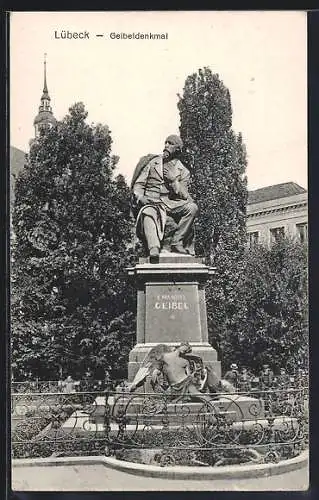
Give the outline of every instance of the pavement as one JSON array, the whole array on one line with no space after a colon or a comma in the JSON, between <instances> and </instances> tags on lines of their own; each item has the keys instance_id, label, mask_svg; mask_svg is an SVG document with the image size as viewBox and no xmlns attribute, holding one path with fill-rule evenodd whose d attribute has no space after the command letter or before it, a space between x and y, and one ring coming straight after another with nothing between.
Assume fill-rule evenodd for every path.
<instances>
[{"instance_id":1,"label":"pavement","mask_svg":"<svg viewBox=\"0 0 319 500\"><path fill-rule=\"evenodd\" d=\"M150 491L271 491L298 491L307 490L309 485L308 467L294 471L268 477L262 477L250 479L229 479L193 480L163 479L137 476L100 465L93 464L91 465L73 465L12 467L12 491L19 491Z\"/></svg>"}]
</instances>

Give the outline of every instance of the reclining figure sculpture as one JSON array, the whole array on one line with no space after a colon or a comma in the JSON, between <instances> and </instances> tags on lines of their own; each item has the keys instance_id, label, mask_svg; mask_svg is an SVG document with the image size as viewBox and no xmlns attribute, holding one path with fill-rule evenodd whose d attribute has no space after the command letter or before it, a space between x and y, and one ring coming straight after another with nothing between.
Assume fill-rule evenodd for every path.
<instances>
[{"instance_id":1,"label":"reclining figure sculpture","mask_svg":"<svg viewBox=\"0 0 319 500\"><path fill-rule=\"evenodd\" d=\"M199 356L192 354L192 349L188 342L183 342L177 347L170 346L166 344L158 344L151 349L144 359L140 368L136 374L134 380L125 387L131 392L134 392L138 387L142 385L148 376L151 376L151 385L154 391L162 391L172 396L174 403L187 396L191 399L204 399L211 400L213 394L225 392L235 392L235 388L227 381L219 378L213 370L208 366L204 366L202 359Z\"/></svg>"}]
</instances>

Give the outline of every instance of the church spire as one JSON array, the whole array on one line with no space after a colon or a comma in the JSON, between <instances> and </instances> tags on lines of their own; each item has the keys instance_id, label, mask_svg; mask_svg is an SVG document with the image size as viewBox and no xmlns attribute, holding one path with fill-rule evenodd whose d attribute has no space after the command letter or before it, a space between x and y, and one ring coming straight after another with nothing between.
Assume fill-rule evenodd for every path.
<instances>
[{"instance_id":1,"label":"church spire","mask_svg":"<svg viewBox=\"0 0 319 500\"><path fill-rule=\"evenodd\" d=\"M50 98L48 92L47 84L46 71L46 58L47 54L45 52L44 55L44 81L43 94L42 99L45 94L50 101Z\"/></svg>"},{"instance_id":2,"label":"church spire","mask_svg":"<svg viewBox=\"0 0 319 500\"><path fill-rule=\"evenodd\" d=\"M56 120L53 115L52 108L50 104L51 99L48 92L47 81L47 63L46 58L47 54L45 52L44 57L44 76L43 91L39 108L39 112L34 121L35 133L35 137L39 136L41 129L48 129L52 127L56 122Z\"/></svg>"},{"instance_id":3,"label":"church spire","mask_svg":"<svg viewBox=\"0 0 319 500\"><path fill-rule=\"evenodd\" d=\"M39 107L43 106L43 109L46 110L53 112L52 111L50 104L50 99L47 86L47 82L46 59L47 54L45 52L44 57L44 80L43 93L41 99L41 106Z\"/></svg>"}]
</instances>

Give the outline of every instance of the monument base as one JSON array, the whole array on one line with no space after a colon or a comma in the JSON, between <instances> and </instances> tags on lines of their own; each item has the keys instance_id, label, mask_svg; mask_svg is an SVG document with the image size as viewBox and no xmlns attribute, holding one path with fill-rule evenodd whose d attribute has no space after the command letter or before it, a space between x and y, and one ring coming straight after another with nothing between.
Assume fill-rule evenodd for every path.
<instances>
[{"instance_id":1,"label":"monument base","mask_svg":"<svg viewBox=\"0 0 319 500\"><path fill-rule=\"evenodd\" d=\"M192 353L200 357L203 361L204 365L210 368L221 378L221 365L217 358L217 351L208 343L207 313L205 295L205 283L214 274L215 269L204 264L202 259L188 255L167 253L161 253L158 264L151 264L148 259L140 259L138 264L128 269L128 273L135 283L137 290L137 343L130 353L128 368L128 381L132 382L144 359L151 349L159 344L175 347L184 342L188 342L192 348ZM148 386L143 388L147 390Z\"/></svg>"}]
</instances>

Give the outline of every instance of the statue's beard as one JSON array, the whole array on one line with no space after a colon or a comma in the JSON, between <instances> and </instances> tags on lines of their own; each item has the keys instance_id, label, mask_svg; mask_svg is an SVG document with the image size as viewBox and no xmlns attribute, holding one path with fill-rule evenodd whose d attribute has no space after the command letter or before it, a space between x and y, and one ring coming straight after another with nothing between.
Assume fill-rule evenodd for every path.
<instances>
[{"instance_id":1,"label":"statue's beard","mask_svg":"<svg viewBox=\"0 0 319 500\"><path fill-rule=\"evenodd\" d=\"M175 151L174 153L170 153L168 150L164 149L163 152L163 161L166 162L170 161L171 160L175 157L177 153Z\"/></svg>"}]
</instances>

